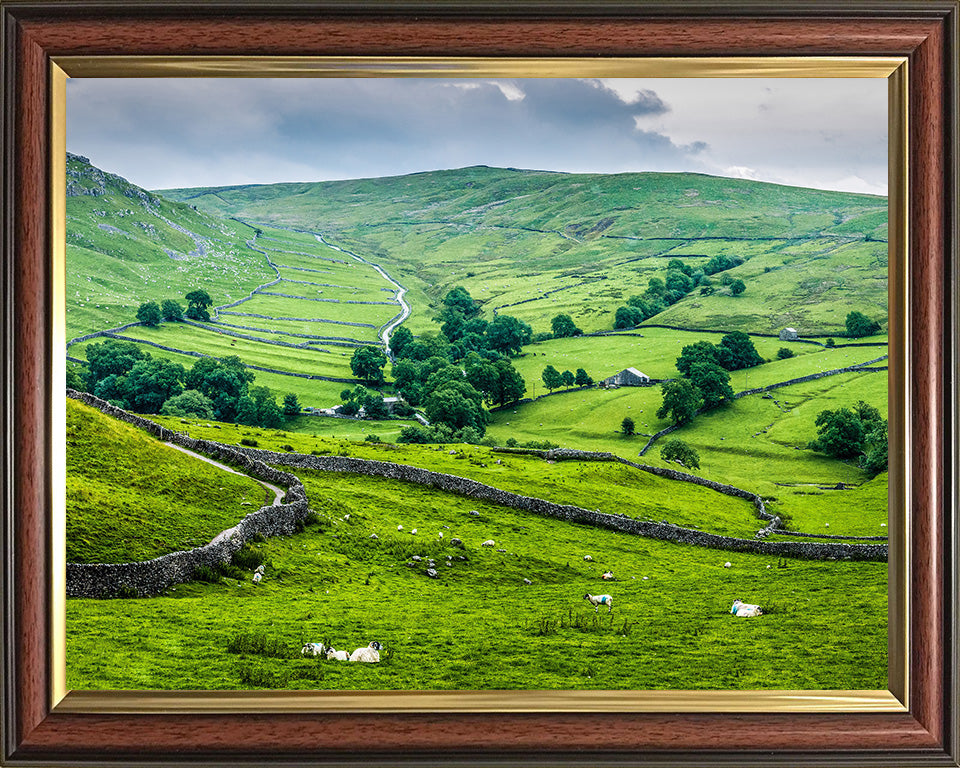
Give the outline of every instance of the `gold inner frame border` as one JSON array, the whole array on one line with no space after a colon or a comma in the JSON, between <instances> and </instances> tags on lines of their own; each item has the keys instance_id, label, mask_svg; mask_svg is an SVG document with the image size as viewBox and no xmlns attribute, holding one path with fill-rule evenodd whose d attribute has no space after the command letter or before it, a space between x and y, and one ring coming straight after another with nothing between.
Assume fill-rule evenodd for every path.
<instances>
[{"instance_id":1,"label":"gold inner frame border","mask_svg":"<svg viewBox=\"0 0 960 768\"><path fill-rule=\"evenodd\" d=\"M71 77L122 78L452 77L711 78L884 78L888 80L889 379L888 414L891 445L889 505L888 618L888 690L728 690L538 691L70 691L66 685L65 505L66 445L55 437L65 434L65 402L54 395L51 405L51 585L51 708L58 713L119 714L353 712L463 713L492 712L850 713L909 712L909 553L911 516L907 504L910 481L905 462L910 453L910 428L908 362L909 322L908 67L907 57L810 56L792 57L553 58L158 56L52 56L49 75L51 159L49 197L51 249L51 382L65 382L65 330L66 218L65 214L66 80Z\"/></svg>"}]
</instances>

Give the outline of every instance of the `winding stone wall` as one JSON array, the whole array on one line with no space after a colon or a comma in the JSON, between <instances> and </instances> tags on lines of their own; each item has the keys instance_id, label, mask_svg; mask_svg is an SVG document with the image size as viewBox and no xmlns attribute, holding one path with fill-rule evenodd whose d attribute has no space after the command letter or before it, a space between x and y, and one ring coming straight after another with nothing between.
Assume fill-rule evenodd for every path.
<instances>
[{"instance_id":1,"label":"winding stone wall","mask_svg":"<svg viewBox=\"0 0 960 768\"><path fill-rule=\"evenodd\" d=\"M409 482L574 523L589 525L660 540L724 550L821 560L855 560L886 561L888 553L887 545L861 545L809 542L776 542L742 539L703 532L670 524L638 520L622 514L610 514L569 505L563 505L498 489L473 480L405 465L339 456L311 456L293 453L281 453L249 448L241 448L247 453L267 463L325 471L361 474ZM728 495L737 496L754 502L759 517L771 519L759 497L747 491L669 469L639 465L614 457L623 463L667 478L696 483ZM577 451L530 451L554 459L609 461L608 455Z\"/></svg>"},{"instance_id":2,"label":"winding stone wall","mask_svg":"<svg viewBox=\"0 0 960 768\"><path fill-rule=\"evenodd\" d=\"M236 466L248 475L288 489L283 504L263 507L247 515L235 526L220 533L209 544L189 550L167 554L151 560L118 564L89 564L67 563L66 592L69 597L99 598L116 596L121 590L134 592L139 596L156 594L174 585L190 580L200 566L212 567L228 562L233 554L257 534L266 537L292 534L300 521L305 519L309 511L306 493L300 481L295 475L281 471L224 444L191 438L184 434L167 429L149 420L115 407L88 393L67 390L67 395L117 419L142 429L158 438Z\"/></svg>"},{"instance_id":3,"label":"winding stone wall","mask_svg":"<svg viewBox=\"0 0 960 768\"><path fill-rule=\"evenodd\" d=\"M207 545L141 562L120 564L67 564L67 596L94 598L116 596L122 589L142 596L154 594L191 579L198 567L225 563L247 541L258 534L266 537L291 534L310 511L305 490L298 477L269 465L300 467L319 471L352 473L409 482L573 523L589 525L660 540L724 550L810 559L887 561L888 545L806 542L775 542L734 538L663 523L639 520L626 516L555 503L498 489L471 479L400 464L339 456L316 456L225 445L215 441L195 439L118 408L88 393L67 390L68 396L167 441L238 467L248 475L288 488L284 504L262 508L245 516L236 526L220 533ZM724 494L752 501L758 517L772 522L759 496L738 488L674 470L634 463L611 454L563 449L540 451L529 449L497 449L503 452L537 455L547 460L615 461L661 477L698 484Z\"/></svg>"}]
</instances>

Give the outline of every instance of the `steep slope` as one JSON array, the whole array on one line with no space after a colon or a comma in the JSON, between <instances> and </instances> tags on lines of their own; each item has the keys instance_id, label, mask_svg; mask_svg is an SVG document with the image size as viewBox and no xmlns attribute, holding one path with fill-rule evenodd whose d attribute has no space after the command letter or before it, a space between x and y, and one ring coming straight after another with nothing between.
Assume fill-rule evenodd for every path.
<instances>
[{"instance_id":1,"label":"steep slope","mask_svg":"<svg viewBox=\"0 0 960 768\"><path fill-rule=\"evenodd\" d=\"M203 212L185 204L167 200L92 166L86 158L67 154L67 338L133 321L139 303L150 300L175 299L185 306L184 293L203 287L220 301L235 300L275 276L262 254L247 245L255 231L246 225Z\"/></svg>"},{"instance_id":2,"label":"steep slope","mask_svg":"<svg viewBox=\"0 0 960 768\"><path fill-rule=\"evenodd\" d=\"M165 445L136 428L110 418L92 408L67 399L67 561L72 562L126 562L148 559L170 552L196 547L206 543L221 531L235 524L247 513L273 500L259 483L248 477L230 474Z\"/></svg>"}]
</instances>

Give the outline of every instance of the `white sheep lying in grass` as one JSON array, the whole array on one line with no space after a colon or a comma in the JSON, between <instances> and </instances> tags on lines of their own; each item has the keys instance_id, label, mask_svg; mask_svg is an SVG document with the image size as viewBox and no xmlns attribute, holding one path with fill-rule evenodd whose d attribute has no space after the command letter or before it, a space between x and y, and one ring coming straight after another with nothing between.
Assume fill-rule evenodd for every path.
<instances>
[{"instance_id":1,"label":"white sheep lying in grass","mask_svg":"<svg viewBox=\"0 0 960 768\"><path fill-rule=\"evenodd\" d=\"M764 614L759 605L747 604L738 599L736 599L733 604L730 613L738 617L756 617Z\"/></svg>"},{"instance_id":2,"label":"white sheep lying in grass","mask_svg":"<svg viewBox=\"0 0 960 768\"><path fill-rule=\"evenodd\" d=\"M253 575L252 580L254 584L259 584L263 578L263 574L259 572L255 572Z\"/></svg>"},{"instance_id":3,"label":"white sheep lying in grass","mask_svg":"<svg viewBox=\"0 0 960 768\"><path fill-rule=\"evenodd\" d=\"M302 655L306 656L309 655L318 656L324 653L325 649L323 643L313 643L311 642L304 645L301 651Z\"/></svg>"},{"instance_id":4,"label":"white sheep lying in grass","mask_svg":"<svg viewBox=\"0 0 960 768\"><path fill-rule=\"evenodd\" d=\"M605 604L608 608L608 613L612 612L612 596L607 594L599 595L592 595L588 593L584 595L584 599L588 600L591 604L595 606L595 612L598 612L600 606Z\"/></svg>"},{"instance_id":5,"label":"white sheep lying in grass","mask_svg":"<svg viewBox=\"0 0 960 768\"><path fill-rule=\"evenodd\" d=\"M364 662L373 663L381 661L379 651L382 647L380 643L376 641L372 641L367 647L358 648L349 656L349 661L354 662Z\"/></svg>"},{"instance_id":6,"label":"white sheep lying in grass","mask_svg":"<svg viewBox=\"0 0 960 768\"><path fill-rule=\"evenodd\" d=\"M346 651L340 650L339 651L331 647L326 653L326 657L328 660L347 661L350 659Z\"/></svg>"},{"instance_id":7,"label":"white sheep lying in grass","mask_svg":"<svg viewBox=\"0 0 960 768\"><path fill-rule=\"evenodd\" d=\"M482 542L481 546L484 547L494 547L495 545L495 541L493 540L487 540L483 542Z\"/></svg>"}]
</instances>

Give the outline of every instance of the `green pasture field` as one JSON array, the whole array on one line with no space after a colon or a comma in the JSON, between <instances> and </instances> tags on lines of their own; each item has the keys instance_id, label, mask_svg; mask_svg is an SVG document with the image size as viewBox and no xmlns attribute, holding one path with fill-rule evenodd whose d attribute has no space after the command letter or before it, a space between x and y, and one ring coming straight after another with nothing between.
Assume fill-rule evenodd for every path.
<instances>
[{"instance_id":1,"label":"green pasture field","mask_svg":"<svg viewBox=\"0 0 960 768\"><path fill-rule=\"evenodd\" d=\"M720 285L712 296L701 296L696 290L649 321L684 326L760 332L775 332L784 327L794 327L804 336L842 336L845 331L845 318L853 306L887 327L887 279L886 274L887 244L883 242L857 242L829 241L821 244L814 241L786 250L757 256L725 273L746 283L746 291L739 296L731 296Z\"/></svg>"},{"instance_id":2,"label":"green pasture field","mask_svg":"<svg viewBox=\"0 0 960 768\"><path fill-rule=\"evenodd\" d=\"M310 297L334 298L343 301L349 300L382 302L394 300L395 288L381 280L380 286L358 286L332 282L327 275L301 272L281 268L282 282L278 284L276 290L304 295Z\"/></svg>"},{"instance_id":3,"label":"green pasture field","mask_svg":"<svg viewBox=\"0 0 960 768\"><path fill-rule=\"evenodd\" d=\"M305 321L259 317L249 317L239 314L232 314L228 311L218 313L219 322L226 325L245 326L282 332L288 334L306 334L312 336L353 339L362 343L378 344L377 327L346 326L335 323L303 320ZM243 304L235 309L236 312L244 312ZM305 339L291 336L300 343ZM246 333L243 329L234 329Z\"/></svg>"},{"instance_id":4,"label":"green pasture field","mask_svg":"<svg viewBox=\"0 0 960 768\"><path fill-rule=\"evenodd\" d=\"M305 416L279 430L221 425L219 430L209 422L173 418L150 416L159 423L195 437L237 444L244 438L257 440L258 448L280 451L290 448L299 453L324 455L332 453L416 466L468 478L512 492L614 514L623 513L635 518L657 522L664 520L687 527L694 527L720 534L750 538L760 526L753 505L745 500L724 495L697 485L666 480L640 470L616 463L545 462L536 456L498 453L485 446L458 445L445 447L364 443L349 445L331 439L363 440L366 435L375 433L385 440L397 435L401 427L413 422L387 421L349 421L329 418Z\"/></svg>"},{"instance_id":5,"label":"green pasture field","mask_svg":"<svg viewBox=\"0 0 960 768\"><path fill-rule=\"evenodd\" d=\"M513 360L514 367L523 375L528 387L527 396L532 396L536 384L536 394L545 394L541 376L546 365L552 365L560 371L584 368L597 382L628 367L635 367L655 379L675 378L678 374L675 365L683 347L702 341L719 344L723 334L647 327L614 335L574 337L535 343L524 348L524 353ZM802 342L788 342L754 335L751 339L761 357L768 361L762 365L731 373L731 386L737 391L771 384L810 374L848 366L874 359L887 352L883 347L838 347L830 349ZM782 360L775 358L780 347L794 351L795 357Z\"/></svg>"},{"instance_id":6,"label":"green pasture field","mask_svg":"<svg viewBox=\"0 0 960 768\"><path fill-rule=\"evenodd\" d=\"M343 302L358 301L383 303L388 302L393 302L393 291L388 293L377 288L339 286L331 287L326 285L312 284L317 281L295 279L284 279L275 286L271 286L265 290L278 292L309 299L332 299Z\"/></svg>"},{"instance_id":7,"label":"green pasture field","mask_svg":"<svg viewBox=\"0 0 960 768\"><path fill-rule=\"evenodd\" d=\"M889 490L887 473L884 472L856 487L839 489L834 486L802 485L783 486L779 491L780 505L796 510L792 516L791 529L806 533L858 536L888 536L889 524L887 514ZM770 540L786 540L790 536L772 536Z\"/></svg>"},{"instance_id":8,"label":"green pasture field","mask_svg":"<svg viewBox=\"0 0 960 768\"><path fill-rule=\"evenodd\" d=\"M770 509L791 521L790 526L806 532L805 496L784 493L780 484L862 484L868 477L855 465L837 461L805 448L816 436L815 418L822 410L849 407L861 399L886 412L887 382L884 372L839 375L771 391L771 400L755 394L735 401L719 409L698 416L689 424L661 440L680 437L699 452L701 466L693 473L780 500ZM511 436L521 442L545 439L565 447L609 452L640 463L666 467L658 455L662 443L656 444L642 457L638 456L651 434L670 424L654 416L661 403L660 387L627 388L563 392L516 408L494 412L487 433L502 444ZM875 533L855 535L883 535L879 524L886 521L886 503L864 508L864 525ZM621 421L629 415L636 422L638 435L627 437L620 432ZM854 533L839 526L835 533Z\"/></svg>"},{"instance_id":9,"label":"green pasture field","mask_svg":"<svg viewBox=\"0 0 960 768\"><path fill-rule=\"evenodd\" d=\"M322 523L301 534L256 545L268 561L263 583L255 587L249 579L180 585L161 597L131 600L67 600L67 686L76 689L309 689L313 690L628 689L879 689L886 685L886 564L789 560L784 569L775 557L743 555L664 543L552 520L391 480L298 471ZM303 642L321 642L350 651L375 639L384 644L380 664L339 663L300 655ZM768 606L761 619L738 620L728 613L734 597ZM596 614L581 597L585 592L613 594L613 614ZM414 554L437 559L437 580L407 565ZM490 537L504 552L478 546ZM617 579L606 583L598 577L609 568ZM463 539L463 550L449 544L452 537Z\"/></svg>"},{"instance_id":10,"label":"green pasture field","mask_svg":"<svg viewBox=\"0 0 960 768\"><path fill-rule=\"evenodd\" d=\"M332 347L330 353L307 348L297 349L259 343L229 336L194 326L179 324L164 324L157 328L142 326L128 329L122 334L131 338L149 341L182 350L190 350L218 357L237 355L246 363L298 373L318 374L353 379L350 367L351 348Z\"/></svg>"},{"instance_id":11,"label":"green pasture field","mask_svg":"<svg viewBox=\"0 0 960 768\"><path fill-rule=\"evenodd\" d=\"M236 524L245 514L273 501L273 494L251 478L228 473L165 445L139 429L110 418L81 403L67 399L66 559L70 562L132 562L206 544L218 533Z\"/></svg>"},{"instance_id":12,"label":"green pasture field","mask_svg":"<svg viewBox=\"0 0 960 768\"><path fill-rule=\"evenodd\" d=\"M249 300L235 307L235 311L260 314L281 318L312 318L374 324L379 328L399 313L400 305L369 305L311 301L257 293Z\"/></svg>"}]
</instances>

